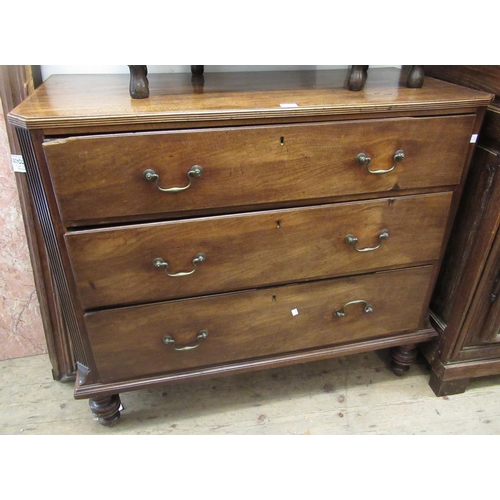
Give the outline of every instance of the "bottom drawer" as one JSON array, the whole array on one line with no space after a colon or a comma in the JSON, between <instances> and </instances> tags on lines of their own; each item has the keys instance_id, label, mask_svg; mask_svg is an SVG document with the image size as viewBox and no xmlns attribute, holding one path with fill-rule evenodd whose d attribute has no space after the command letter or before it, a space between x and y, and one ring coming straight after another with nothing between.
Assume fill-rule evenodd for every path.
<instances>
[{"instance_id":1,"label":"bottom drawer","mask_svg":"<svg viewBox=\"0 0 500 500\"><path fill-rule=\"evenodd\" d=\"M394 333L418 329L427 295L432 266L300 284L189 299L89 313L85 317L88 332L101 382L110 382L285 353L388 335Z\"/></svg>"}]
</instances>

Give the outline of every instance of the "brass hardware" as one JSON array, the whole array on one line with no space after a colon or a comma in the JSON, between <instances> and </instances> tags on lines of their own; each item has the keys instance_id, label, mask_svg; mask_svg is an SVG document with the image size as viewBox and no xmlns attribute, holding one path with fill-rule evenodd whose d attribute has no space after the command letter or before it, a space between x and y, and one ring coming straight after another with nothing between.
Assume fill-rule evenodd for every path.
<instances>
[{"instance_id":1,"label":"brass hardware","mask_svg":"<svg viewBox=\"0 0 500 500\"><path fill-rule=\"evenodd\" d=\"M160 258L154 258L153 263L154 267L159 268L164 267L164 271L167 276L174 277L178 277L187 276L192 274L197 270L197 264L206 261L206 255L203 253L199 253L195 255L192 261L194 268L193 270L186 272L181 272L172 274L167 272L169 263Z\"/></svg>"},{"instance_id":2,"label":"brass hardware","mask_svg":"<svg viewBox=\"0 0 500 500\"><path fill-rule=\"evenodd\" d=\"M361 252L365 252L377 250L381 245L383 239L387 239L389 236L388 230L384 229L378 234L379 244L374 247L358 248L357 246L358 242L358 238L351 234L349 234L344 238L345 243L353 245L356 251Z\"/></svg>"},{"instance_id":3,"label":"brass hardware","mask_svg":"<svg viewBox=\"0 0 500 500\"><path fill-rule=\"evenodd\" d=\"M200 344L200 341L207 338L208 334L208 330L202 330L198 333L197 338L198 343L194 345L190 345L182 347L176 347L175 345L175 341L172 336L168 335L164 336L162 340L165 345L167 345L172 344L174 349L174 350L179 351L189 350L197 348Z\"/></svg>"},{"instance_id":4,"label":"brass hardware","mask_svg":"<svg viewBox=\"0 0 500 500\"><path fill-rule=\"evenodd\" d=\"M163 192L174 193L180 192L188 189L191 185L193 178L197 178L201 177L203 172L203 168L199 165L194 165L188 170L187 175L189 182L187 186L181 187L162 188L158 185L159 181L159 175L152 169L146 169L143 173L143 177L146 181L155 182L157 189Z\"/></svg>"},{"instance_id":5,"label":"brass hardware","mask_svg":"<svg viewBox=\"0 0 500 500\"><path fill-rule=\"evenodd\" d=\"M390 172L394 170L398 162L403 160L405 157L404 150L397 150L393 157L393 161L394 161L393 165L390 169L384 170L370 170L370 164L372 159L364 153L359 153L356 157L356 163L361 165L365 165L367 171L371 174L385 174Z\"/></svg>"},{"instance_id":6,"label":"brass hardware","mask_svg":"<svg viewBox=\"0 0 500 500\"><path fill-rule=\"evenodd\" d=\"M363 300L355 300L345 304L341 309L334 311L334 316L340 318L340 317L344 317L346 314L345 308L350 305L361 303L361 304L365 304L365 307L363 308L363 312L368 313L374 312L373 311L373 306Z\"/></svg>"}]
</instances>

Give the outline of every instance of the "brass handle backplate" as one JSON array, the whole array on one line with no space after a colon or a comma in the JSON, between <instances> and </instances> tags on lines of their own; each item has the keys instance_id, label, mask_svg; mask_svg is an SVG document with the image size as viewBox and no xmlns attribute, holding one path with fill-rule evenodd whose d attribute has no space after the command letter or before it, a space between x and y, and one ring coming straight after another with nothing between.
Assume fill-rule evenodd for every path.
<instances>
[{"instance_id":1,"label":"brass handle backplate","mask_svg":"<svg viewBox=\"0 0 500 500\"><path fill-rule=\"evenodd\" d=\"M152 169L146 169L143 173L143 177L146 181L155 182L157 189L163 192L171 193L175 193L183 191L187 189L191 186L192 179L201 177L203 173L203 168L199 165L194 165L188 170L187 175L189 182L186 186L182 187L163 188L159 186L159 175Z\"/></svg>"},{"instance_id":2,"label":"brass handle backplate","mask_svg":"<svg viewBox=\"0 0 500 500\"><path fill-rule=\"evenodd\" d=\"M369 303L363 300L355 300L349 302L345 304L344 305L341 309L334 311L334 316L340 318L345 316L346 314L345 308L350 305L361 303L359 304L365 304L363 311L365 313L369 313L373 312L373 306L369 304Z\"/></svg>"},{"instance_id":3,"label":"brass handle backplate","mask_svg":"<svg viewBox=\"0 0 500 500\"><path fill-rule=\"evenodd\" d=\"M197 269L197 265L206 260L206 255L203 253L197 253L193 259L192 262L194 269L190 271L174 273L169 273L168 270L169 263L160 258L154 258L153 263L154 267L159 268L164 268L165 275L172 277L179 277L188 276L194 273Z\"/></svg>"},{"instance_id":4,"label":"brass handle backplate","mask_svg":"<svg viewBox=\"0 0 500 500\"><path fill-rule=\"evenodd\" d=\"M404 150L397 150L393 157L393 165L390 169L384 170L370 170L370 164L372 159L364 153L359 153L356 157L356 163L360 164L365 166L367 171L371 174L384 174L388 173L392 171L396 168L397 163L401 161L405 158Z\"/></svg>"},{"instance_id":5,"label":"brass handle backplate","mask_svg":"<svg viewBox=\"0 0 500 500\"><path fill-rule=\"evenodd\" d=\"M169 345L172 344L174 349L174 350L179 351L189 350L197 348L200 344L200 341L207 338L208 336L208 330L202 330L198 333L197 338L197 342L195 345L191 345L180 347L176 347L175 345L175 341L172 336L168 335L164 336L162 340L165 345Z\"/></svg>"},{"instance_id":6,"label":"brass handle backplate","mask_svg":"<svg viewBox=\"0 0 500 500\"><path fill-rule=\"evenodd\" d=\"M361 252L367 252L376 250L381 247L382 240L389 238L389 234L388 230L384 229L378 234L379 243L376 247L357 248L358 242L358 238L352 234L348 234L344 239L345 243L353 245L356 251Z\"/></svg>"}]
</instances>

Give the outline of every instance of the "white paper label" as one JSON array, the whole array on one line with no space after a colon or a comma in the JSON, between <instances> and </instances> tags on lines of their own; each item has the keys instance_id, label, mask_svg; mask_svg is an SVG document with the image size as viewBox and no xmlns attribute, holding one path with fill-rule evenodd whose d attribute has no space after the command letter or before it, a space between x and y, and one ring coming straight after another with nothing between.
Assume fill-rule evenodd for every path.
<instances>
[{"instance_id":1,"label":"white paper label","mask_svg":"<svg viewBox=\"0 0 500 500\"><path fill-rule=\"evenodd\" d=\"M478 134L472 134L470 141L470 143L476 143L478 136Z\"/></svg>"},{"instance_id":2,"label":"white paper label","mask_svg":"<svg viewBox=\"0 0 500 500\"><path fill-rule=\"evenodd\" d=\"M281 102L280 107L285 108L293 108L298 107L298 104L296 103L282 103Z\"/></svg>"},{"instance_id":3,"label":"white paper label","mask_svg":"<svg viewBox=\"0 0 500 500\"><path fill-rule=\"evenodd\" d=\"M26 171L23 159L21 155L11 155L12 161L12 167L14 172L26 173Z\"/></svg>"},{"instance_id":4,"label":"white paper label","mask_svg":"<svg viewBox=\"0 0 500 500\"><path fill-rule=\"evenodd\" d=\"M291 311L292 316L295 316L299 314L297 309L296 308L292 310Z\"/></svg>"}]
</instances>

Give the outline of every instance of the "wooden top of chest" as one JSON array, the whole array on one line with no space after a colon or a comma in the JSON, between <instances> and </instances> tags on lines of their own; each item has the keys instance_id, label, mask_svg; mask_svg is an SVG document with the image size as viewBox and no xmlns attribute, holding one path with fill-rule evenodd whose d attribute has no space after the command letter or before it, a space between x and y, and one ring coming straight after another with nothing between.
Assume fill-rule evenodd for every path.
<instances>
[{"instance_id":1,"label":"wooden top of chest","mask_svg":"<svg viewBox=\"0 0 500 500\"><path fill-rule=\"evenodd\" d=\"M358 115L433 112L444 110L465 110L489 105L493 95L426 77L423 88L417 89L407 88L405 84L406 72L395 68L370 68L365 88L358 92L346 90L347 70L331 70L207 73L201 78L193 78L191 74L149 74L150 97L145 99L131 99L129 92L129 76L125 74L99 75L53 75L28 98L8 115L11 124L33 130L42 129L53 134L65 133L69 131L90 132L106 129L115 130L124 129L166 127L178 128L190 124L223 125L257 122L351 117Z\"/></svg>"}]
</instances>

